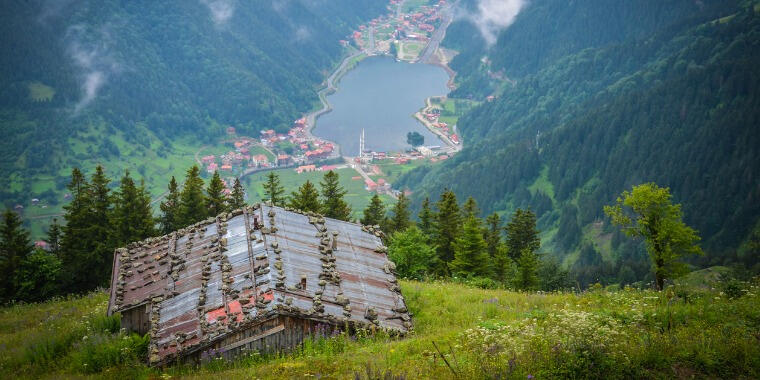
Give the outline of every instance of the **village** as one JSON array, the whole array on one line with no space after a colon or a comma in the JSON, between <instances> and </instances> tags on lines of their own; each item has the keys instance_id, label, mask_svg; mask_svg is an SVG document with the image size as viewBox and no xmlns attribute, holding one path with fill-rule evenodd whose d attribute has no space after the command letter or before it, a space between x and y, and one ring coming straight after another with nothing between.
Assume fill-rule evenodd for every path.
<instances>
[{"instance_id":1,"label":"village","mask_svg":"<svg viewBox=\"0 0 760 380\"><path fill-rule=\"evenodd\" d=\"M416 62L433 37L433 33L440 27L443 18L440 11L447 5L446 0L434 1L414 7L401 0L391 0L388 6L390 13L372 20L367 24L361 25L351 35L349 39L339 41L344 47L352 43L359 49L370 55L377 54L389 54L402 61ZM405 13L404 7L409 7Z\"/></svg>"}]
</instances>

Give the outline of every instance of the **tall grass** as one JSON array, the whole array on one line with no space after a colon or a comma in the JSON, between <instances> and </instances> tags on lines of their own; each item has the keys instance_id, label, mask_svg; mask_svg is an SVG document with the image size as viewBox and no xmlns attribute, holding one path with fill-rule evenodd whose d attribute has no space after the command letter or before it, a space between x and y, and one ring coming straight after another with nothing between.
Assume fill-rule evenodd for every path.
<instances>
[{"instance_id":1,"label":"tall grass","mask_svg":"<svg viewBox=\"0 0 760 380\"><path fill-rule=\"evenodd\" d=\"M103 293L33 305L18 305L0 310L0 377L62 377L81 374L110 378L292 378L317 377L373 379L432 378L574 378L593 377L616 378L662 378L681 377L760 378L760 283L734 282L728 287L674 286L663 292L630 289L614 290L597 289L582 293L522 293L455 283L402 281L402 289L414 321L414 332L403 339L363 330L355 336L340 334L324 334L313 337L293 352L264 355L251 351L233 361L213 360L201 365L178 364L162 369L149 368L142 364L148 339L118 332L118 317L105 317L106 297Z\"/></svg>"}]
</instances>

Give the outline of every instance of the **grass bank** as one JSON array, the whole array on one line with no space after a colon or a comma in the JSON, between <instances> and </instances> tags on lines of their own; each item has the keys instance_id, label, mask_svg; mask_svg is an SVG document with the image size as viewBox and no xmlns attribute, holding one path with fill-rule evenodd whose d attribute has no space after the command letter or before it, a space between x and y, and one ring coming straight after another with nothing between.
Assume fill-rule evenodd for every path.
<instances>
[{"instance_id":1,"label":"grass bank","mask_svg":"<svg viewBox=\"0 0 760 380\"><path fill-rule=\"evenodd\" d=\"M223 378L228 379L269 378L464 378L584 378L670 378L674 377L723 378L757 378L760 374L760 308L758 283L736 283L724 288L677 286L663 292L629 289L610 291L599 289L581 293L530 293L483 289L455 283L401 281L402 289L414 318L415 332L404 340L368 334L354 338L342 336L307 342L298 352L272 357L262 357L254 353L233 362L213 361L200 367L178 365L161 370L144 367L136 357L143 351L141 338L119 333L115 319L105 318L106 294L102 293L32 305L17 305L0 310L0 374L3 378L88 376L110 378Z\"/></svg>"}]
</instances>

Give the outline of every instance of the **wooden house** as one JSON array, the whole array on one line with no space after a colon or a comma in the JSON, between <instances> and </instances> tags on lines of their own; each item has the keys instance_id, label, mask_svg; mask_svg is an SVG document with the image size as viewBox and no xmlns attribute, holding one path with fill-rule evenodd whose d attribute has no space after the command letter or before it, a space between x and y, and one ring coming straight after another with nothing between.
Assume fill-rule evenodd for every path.
<instances>
[{"instance_id":1,"label":"wooden house","mask_svg":"<svg viewBox=\"0 0 760 380\"><path fill-rule=\"evenodd\" d=\"M340 330L351 333L360 328L382 329L392 334L404 335L412 328L411 320L394 273L395 267L388 259L380 238L383 234L373 228L288 209L257 204L212 218L164 236L145 240L115 251L108 314L121 313L122 327L140 333L150 333L149 362L153 365L164 364L175 360L196 361L217 356L229 358L246 351L279 351L293 349L308 337Z\"/></svg>"}]
</instances>

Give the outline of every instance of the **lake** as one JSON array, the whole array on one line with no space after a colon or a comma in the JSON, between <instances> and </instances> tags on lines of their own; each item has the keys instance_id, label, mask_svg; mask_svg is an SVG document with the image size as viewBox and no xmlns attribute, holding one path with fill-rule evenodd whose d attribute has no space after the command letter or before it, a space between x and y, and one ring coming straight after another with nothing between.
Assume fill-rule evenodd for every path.
<instances>
[{"instance_id":1,"label":"lake","mask_svg":"<svg viewBox=\"0 0 760 380\"><path fill-rule=\"evenodd\" d=\"M313 134L317 136L337 143L341 148L341 154L345 156L358 156L359 140L362 128L365 130L365 149L377 151L395 151L404 150L410 147L406 142L406 134L411 131L417 131L425 137L425 145L442 145L441 141L414 118L413 114L424 106L424 100L431 96L445 95L450 91L447 87L448 75L442 68L433 65L398 62L389 57L371 57L362 61L342 78L338 84L338 91L326 98L334 110L318 118Z\"/></svg>"}]
</instances>

